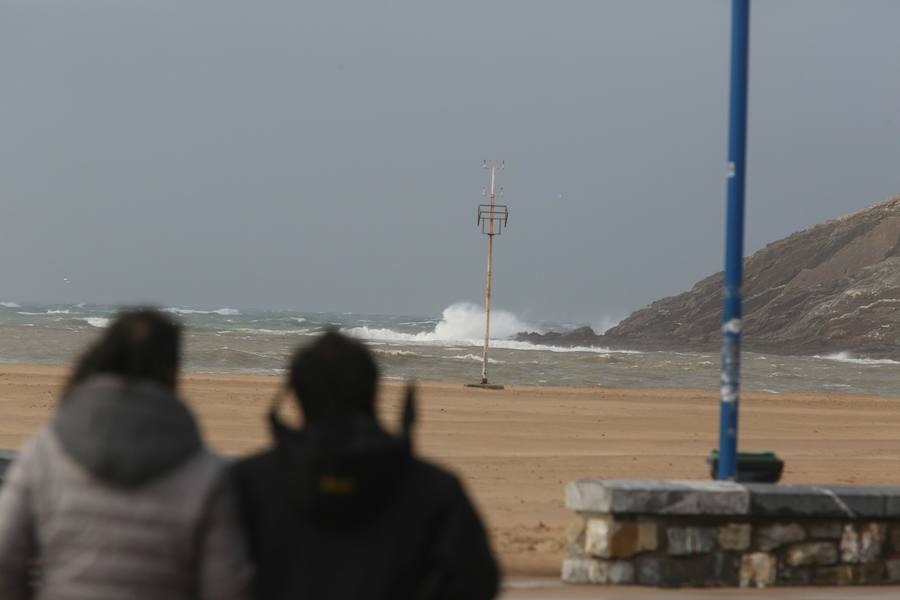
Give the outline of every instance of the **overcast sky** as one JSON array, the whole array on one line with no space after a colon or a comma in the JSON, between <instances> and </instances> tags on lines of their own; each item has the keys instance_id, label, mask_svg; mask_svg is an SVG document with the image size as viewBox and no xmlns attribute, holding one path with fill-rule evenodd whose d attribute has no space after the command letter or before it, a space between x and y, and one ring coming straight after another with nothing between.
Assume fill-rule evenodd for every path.
<instances>
[{"instance_id":1,"label":"overcast sky","mask_svg":"<svg viewBox=\"0 0 900 600\"><path fill-rule=\"evenodd\" d=\"M259 2L223 0L0 0L0 301L125 302L434 315L455 301L483 301L485 241L475 224L475 209L487 180L482 159L506 160L500 180L510 211L509 231L496 241L494 304L525 317L595 322L622 316L722 268L730 7L726 0L390 1ZM893 0L754 0L752 10L747 253L796 230L868 205L900 191L900 3Z\"/></svg>"}]
</instances>

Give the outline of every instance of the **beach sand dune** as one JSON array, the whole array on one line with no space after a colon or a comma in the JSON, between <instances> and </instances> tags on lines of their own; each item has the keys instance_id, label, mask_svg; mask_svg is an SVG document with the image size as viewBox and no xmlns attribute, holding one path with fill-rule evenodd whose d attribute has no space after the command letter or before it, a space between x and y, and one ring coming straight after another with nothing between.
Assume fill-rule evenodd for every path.
<instances>
[{"instance_id":1,"label":"beach sand dune","mask_svg":"<svg viewBox=\"0 0 900 600\"><path fill-rule=\"evenodd\" d=\"M556 576L564 552L562 535L569 518L562 501L564 483L576 478L709 478L704 456L717 444L718 390L570 388L512 386L502 391L470 389L459 383L421 382L419 422L416 442L422 454L458 472L480 506L507 574ZM795 483L900 484L900 398L822 394L788 394L748 393L742 399L740 446L745 449L775 449L786 461L785 481ZM207 438L216 449L232 454L247 453L268 444L265 415L282 378L266 376L213 374L187 374L182 391L199 416ZM0 447L14 448L50 418L67 371L63 368L29 365L0 365ZM396 426L403 384L388 381L382 388L381 413L386 424Z\"/></svg>"}]
</instances>

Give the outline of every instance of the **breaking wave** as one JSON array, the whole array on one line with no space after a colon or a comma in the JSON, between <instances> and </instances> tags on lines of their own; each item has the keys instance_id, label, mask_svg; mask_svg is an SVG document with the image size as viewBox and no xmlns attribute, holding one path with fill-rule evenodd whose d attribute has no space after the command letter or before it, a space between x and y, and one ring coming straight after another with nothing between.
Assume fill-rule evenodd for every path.
<instances>
[{"instance_id":1,"label":"breaking wave","mask_svg":"<svg viewBox=\"0 0 900 600\"><path fill-rule=\"evenodd\" d=\"M408 343L441 343L446 342L483 343L485 313L483 308L467 302L460 302L443 309L442 317L433 330L415 333L405 333L386 328L372 328L364 326L349 328L347 333L367 340ZM491 339L503 340L523 331L537 329L507 311L493 310L491 317Z\"/></svg>"},{"instance_id":2,"label":"breaking wave","mask_svg":"<svg viewBox=\"0 0 900 600\"><path fill-rule=\"evenodd\" d=\"M373 352L377 354L382 354L392 356L405 356L428 357L432 356L427 354L422 354L410 351L402 350L395 350L375 348Z\"/></svg>"},{"instance_id":3,"label":"breaking wave","mask_svg":"<svg viewBox=\"0 0 900 600\"><path fill-rule=\"evenodd\" d=\"M900 361L888 359L877 359L862 357L854 357L845 351L827 355L817 355L813 357L816 358L851 364L870 365L900 365Z\"/></svg>"},{"instance_id":4,"label":"breaking wave","mask_svg":"<svg viewBox=\"0 0 900 600\"><path fill-rule=\"evenodd\" d=\"M96 317L88 317L83 319L89 325L93 327L100 328L105 328L110 324L111 320L110 318Z\"/></svg>"},{"instance_id":5,"label":"breaking wave","mask_svg":"<svg viewBox=\"0 0 900 600\"><path fill-rule=\"evenodd\" d=\"M223 316L238 316L241 314L239 310L232 308L221 308L213 310L204 310L170 307L163 309L164 311L178 315L209 315L213 314Z\"/></svg>"},{"instance_id":6,"label":"breaking wave","mask_svg":"<svg viewBox=\"0 0 900 600\"><path fill-rule=\"evenodd\" d=\"M483 357L473 354L467 354L463 355L452 356L448 358L462 360L467 360L479 362L483 362ZM501 361L488 357L488 363L493 364L500 364L504 361Z\"/></svg>"},{"instance_id":7,"label":"breaking wave","mask_svg":"<svg viewBox=\"0 0 900 600\"><path fill-rule=\"evenodd\" d=\"M216 332L219 334L244 333L278 336L303 335L308 335L316 332L316 329L277 329L255 328L238 328L234 329L224 330Z\"/></svg>"},{"instance_id":8,"label":"breaking wave","mask_svg":"<svg viewBox=\"0 0 900 600\"><path fill-rule=\"evenodd\" d=\"M9 308L21 308L21 307L18 303L14 302L0 302L0 307Z\"/></svg>"},{"instance_id":9,"label":"breaking wave","mask_svg":"<svg viewBox=\"0 0 900 600\"><path fill-rule=\"evenodd\" d=\"M399 344L424 344L441 345L449 343L460 346L479 346L483 344L483 338L485 314L482 307L462 301L445 308L440 319L434 326L433 330L414 333L402 332L387 328L373 328L362 326L346 329L346 333L365 340L377 342ZM603 353L619 353L640 354L640 352L619 350L601 347L575 346L571 347L542 345L508 339L523 331L543 332L543 328L527 323L508 311L494 310L491 315L491 347L512 350L535 350L566 353L576 352Z\"/></svg>"}]
</instances>

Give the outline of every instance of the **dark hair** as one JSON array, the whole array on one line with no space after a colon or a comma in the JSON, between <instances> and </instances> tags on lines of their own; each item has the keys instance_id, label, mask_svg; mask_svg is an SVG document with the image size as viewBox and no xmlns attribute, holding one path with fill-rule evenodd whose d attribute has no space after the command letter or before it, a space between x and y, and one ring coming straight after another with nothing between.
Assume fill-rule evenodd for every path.
<instances>
[{"instance_id":1,"label":"dark hair","mask_svg":"<svg viewBox=\"0 0 900 600\"><path fill-rule=\"evenodd\" d=\"M377 366L368 348L361 342L331 329L319 337L315 342L296 351L290 363L288 382L298 400L302 411L307 421L313 421L324 417L360 413L374 416L374 403L377 383L379 375Z\"/></svg>"},{"instance_id":2,"label":"dark hair","mask_svg":"<svg viewBox=\"0 0 900 600\"><path fill-rule=\"evenodd\" d=\"M131 380L151 380L174 391L180 360L180 345L181 327L175 320L155 309L142 308L122 311L101 335L80 357L66 386L66 393L79 383L93 375L102 374L112 374Z\"/></svg>"}]
</instances>

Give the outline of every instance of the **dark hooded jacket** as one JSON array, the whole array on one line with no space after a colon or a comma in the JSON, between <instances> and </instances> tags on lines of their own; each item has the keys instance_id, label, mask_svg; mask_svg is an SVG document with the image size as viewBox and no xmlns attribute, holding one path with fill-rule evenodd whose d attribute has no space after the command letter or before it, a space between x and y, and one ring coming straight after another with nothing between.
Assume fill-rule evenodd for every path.
<instances>
[{"instance_id":1,"label":"dark hooded jacket","mask_svg":"<svg viewBox=\"0 0 900 600\"><path fill-rule=\"evenodd\" d=\"M238 524L233 489L228 483L225 461L205 450L191 413L172 393L150 382L128 382L109 376L95 376L76 387L66 398L51 424L32 437L23 447L0 489L0 596L3 600L50 599L56 600L81 599L179 600L214 599L242 600L248 597L251 570ZM41 573L36 590L29 585L29 570L36 563Z\"/></svg>"},{"instance_id":2,"label":"dark hooded jacket","mask_svg":"<svg viewBox=\"0 0 900 600\"><path fill-rule=\"evenodd\" d=\"M480 520L459 481L449 473L413 456L407 436L390 436L371 416L359 415L320 420L300 430L289 429L273 419L275 448L236 464L236 481L251 553L257 567L256 596L259 600L488 600L498 593L498 571Z\"/></svg>"}]
</instances>

